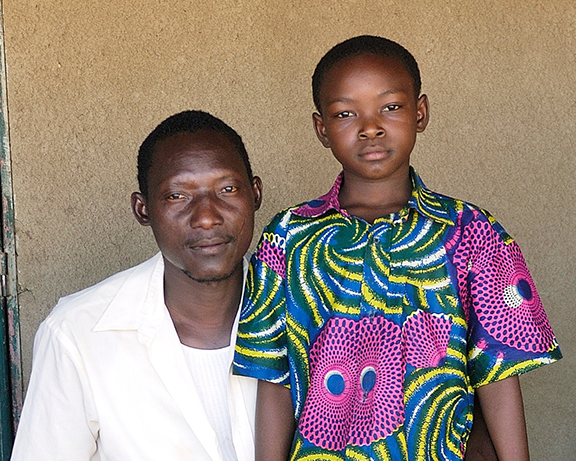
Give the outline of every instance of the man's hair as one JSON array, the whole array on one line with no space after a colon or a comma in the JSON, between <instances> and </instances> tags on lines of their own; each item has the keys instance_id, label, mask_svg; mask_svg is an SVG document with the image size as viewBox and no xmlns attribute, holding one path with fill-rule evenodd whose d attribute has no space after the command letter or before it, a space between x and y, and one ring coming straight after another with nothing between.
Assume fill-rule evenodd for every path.
<instances>
[{"instance_id":1,"label":"man's hair","mask_svg":"<svg viewBox=\"0 0 576 461\"><path fill-rule=\"evenodd\" d=\"M413 81L415 96L418 99L421 89L421 79L418 65L412 54L399 44L383 37L366 35L351 38L338 44L328 51L320 60L315 69L312 79L313 99L317 110L321 113L320 100L320 93L326 75L335 64L349 57L365 54L371 54L396 59L403 65L410 75Z\"/></svg>"},{"instance_id":2,"label":"man's hair","mask_svg":"<svg viewBox=\"0 0 576 461\"><path fill-rule=\"evenodd\" d=\"M200 130L208 130L223 134L233 143L246 168L249 179L253 181L253 175L247 151L241 138L236 131L215 116L203 111L192 110L190 111L184 111L171 116L162 122L151 132L140 146L138 156L138 180L140 191L146 198L148 195L148 175L152 164L152 160L156 147L158 143L180 133L188 133L193 134Z\"/></svg>"}]
</instances>

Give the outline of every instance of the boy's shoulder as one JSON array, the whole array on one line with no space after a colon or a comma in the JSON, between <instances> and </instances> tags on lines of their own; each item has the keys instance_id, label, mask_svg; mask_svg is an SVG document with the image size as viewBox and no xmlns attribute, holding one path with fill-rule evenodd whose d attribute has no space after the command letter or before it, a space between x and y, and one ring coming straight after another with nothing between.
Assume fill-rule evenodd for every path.
<instances>
[{"instance_id":1,"label":"boy's shoulder","mask_svg":"<svg viewBox=\"0 0 576 461\"><path fill-rule=\"evenodd\" d=\"M300 208L307 205L308 202L302 202L302 203L295 205L287 207L276 213L266 226L264 232L264 233L268 232L281 233L286 230L289 226L291 219L294 215L294 212Z\"/></svg>"},{"instance_id":2,"label":"boy's shoulder","mask_svg":"<svg viewBox=\"0 0 576 461\"><path fill-rule=\"evenodd\" d=\"M427 200L431 199L443 208L455 226L466 227L472 223L485 222L495 230L505 243L510 243L513 239L489 211L484 208L467 201L439 193L423 187L422 195L427 195Z\"/></svg>"},{"instance_id":3,"label":"boy's shoulder","mask_svg":"<svg viewBox=\"0 0 576 461\"><path fill-rule=\"evenodd\" d=\"M295 219L300 224L302 220L306 221L319 219L331 209L338 210L338 206L336 206L328 200L326 195L312 200L306 201L287 207L280 211L272 218L267 226L268 230L279 227L288 227Z\"/></svg>"}]
</instances>

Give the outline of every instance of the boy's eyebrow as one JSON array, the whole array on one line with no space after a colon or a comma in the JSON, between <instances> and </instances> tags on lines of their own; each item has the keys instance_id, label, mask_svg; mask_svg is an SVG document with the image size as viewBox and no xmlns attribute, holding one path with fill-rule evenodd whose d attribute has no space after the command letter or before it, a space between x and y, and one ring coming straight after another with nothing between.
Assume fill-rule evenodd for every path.
<instances>
[{"instance_id":1,"label":"boy's eyebrow","mask_svg":"<svg viewBox=\"0 0 576 461\"><path fill-rule=\"evenodd\" d=\"M405 92L404 91L397 89L390 89L392 90L388 90L380 94L379 93L379 97L385 96L389 94L401 93Z\"/></svg>"},{"instance_id":2,"label":"boy's eyebrow","mask_svg":"<svg viewBox=\"0 0 576 461\"><path fill-rule=\"evenodd\" d=\"M352 102L354 98L341 97L339 97L332 100L328 101L327 105L329 105L338 102ZM400 93L404 93L404 90L392 89L383 92L378 95L378 97L383 97L391 94Z\"/></svg>"}]
</instances>

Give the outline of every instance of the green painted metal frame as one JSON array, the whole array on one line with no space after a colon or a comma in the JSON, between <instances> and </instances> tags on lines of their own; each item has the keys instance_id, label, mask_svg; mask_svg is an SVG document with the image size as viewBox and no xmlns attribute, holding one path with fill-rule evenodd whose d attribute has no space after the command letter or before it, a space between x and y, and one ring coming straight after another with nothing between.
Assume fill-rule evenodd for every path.
<instances>
[{"instance_id":1,"label":"green painted metal frame","mask_svg":"<svg viewBox=\"0 0 576 461\"><path fill-rule=\"evenodd\" d=\"M16 273L16 261L14 231L14 214L8 118L8 110L6 84L6 67L4 39L3 4L0 0L0 158L1 211L2 219L2 229L1 234L3 253L1 260L3 272L2 288L3 296L1 305L0 328L1 349L0 355L0 461L8 461L12 450L13 439L22 405L23 389L20 339Z\"/></svg>"}]
</instances>

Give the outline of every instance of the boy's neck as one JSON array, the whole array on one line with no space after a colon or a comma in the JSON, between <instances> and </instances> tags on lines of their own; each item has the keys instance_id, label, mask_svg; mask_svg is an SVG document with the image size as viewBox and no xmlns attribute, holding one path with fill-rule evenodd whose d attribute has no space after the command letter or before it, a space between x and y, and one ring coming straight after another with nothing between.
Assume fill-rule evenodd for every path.
<instances>
[{"instance_id":1,"label":"boy's neck","mask_svg":"<svg viewBox=\"0 0 576 461\"><path fill-rule=\"evenodd\" d=\"M339 201L341 208L345 209L349 215L358 217L372 224L376 219L399 211L406 205L410 198L412 193L412 182L409 173L398 178L392 178L385 180L372 181L352 175L347 175L345 170L342 185L339 194Z\"/></svg>"}]
</instances>

